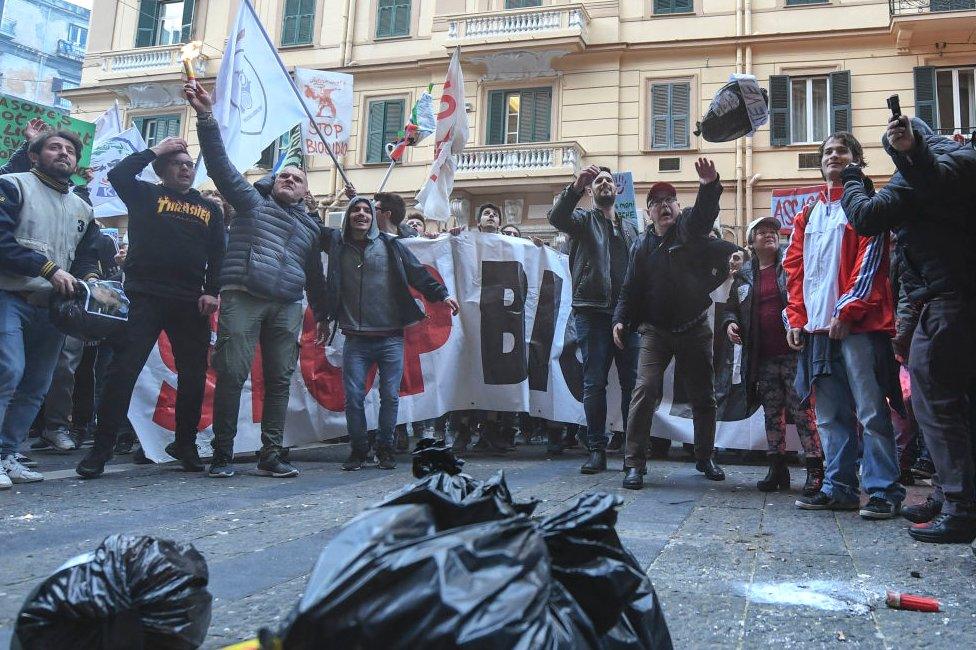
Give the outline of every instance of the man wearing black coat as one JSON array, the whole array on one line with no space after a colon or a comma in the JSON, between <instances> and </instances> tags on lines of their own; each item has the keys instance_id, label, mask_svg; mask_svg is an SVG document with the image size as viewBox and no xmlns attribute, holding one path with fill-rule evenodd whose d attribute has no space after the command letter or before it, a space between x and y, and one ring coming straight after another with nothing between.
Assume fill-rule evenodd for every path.
<instances>
[{"instance_id":1,"label":"man wearing black coat","mask_svg":"<svg viewBox=\"0 0 976 650\"><path fill-rule=\"evenodd\" d=\"M908 297L920 309L919 322L911 339L908 362L912 385L912 407L937 471L933 497L925 504L905 509L905 517L917 522L908 532L917 541L943 543L968 543L976 539L976 483L972 450L970 402L968 392L973 381L976 358L976 303L976 227L972 219L976 195L976 152L970 144L963 145L935 136L921 120L902 117L891 120L882 142L898 170L888 185L876 194L859 169L848 168L843 174L844 187L843 206L852 226L862 235L874 235L890 229L896 233L899 250L906 264L916 272L919 281Z\"/></svg>"},{"instance_id":2,"label":"man wearing black coat","mask_svg":"<svg viewBox=\"0 0 976 650\"><path fill-rule=\"evenodd\" d=\"M559 195L547 218L553 226L570 237L569 260L572 278L572 304L577 336L583 362L583 405L586 418L589 459L581 468L581 473L590 474L606 471L607 419L606 390L611 363L616 364L621 387L621 411L626 426L631 393L635 381L637 346L636 334L625 335L626 345L619 349L614 346L612 337L613 311L624 282L630 249L638 235L635 225L615 214L616 186L610 169L593 165L581 171L576 180ZM586 192L597 206L589 211L576 207Z\"/></svg>"},{"instance_id":3,"label":"man wearing black coat","mask_svg":"<svg viewBox=\"0 0 976 650\"><path fill-rule=\"evenodd\" d=\"M713 366L713 335L708 316L712 291L728 278L729 260L736 245L717 239L709 239L709 234L719 214L719 200L722 189L714 163L701 157L695 164L700 183L695 206L681 211L674 187L667 183L655 183L648 192L647 209L654 225L632 249L626 276L613 319L613 336L618 347L623 349L627 332L637 330L641 335L637 380L630 406L630 417L627 423L624 488L640 489L643 485L649 436L653 416L662 399L665 370L674 357L683 372L675 380L683 383L690 398L693 413L696 466L709 480L724 480L725 474L713 459L716 424L716 407Z\"/></svg>"}]
</instances>

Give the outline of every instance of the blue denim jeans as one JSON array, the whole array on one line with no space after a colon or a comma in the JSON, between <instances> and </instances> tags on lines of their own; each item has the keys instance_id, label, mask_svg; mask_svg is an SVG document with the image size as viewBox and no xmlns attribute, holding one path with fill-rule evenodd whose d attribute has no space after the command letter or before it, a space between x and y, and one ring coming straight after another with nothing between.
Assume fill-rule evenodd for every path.
<instances>
[{"instance_id":1,"label":"blue denim jeans","mask_svg":"<svg viewBox=\"0 0 976 650\"><path fill-rule=\"evenodd\" d=\"M861 462L861 477L864 489L870 497L880 497L896 504L904 500L905 490L898 482L900 472L894 432L886 397L876 375L876 348L869 334L851 334L834 347L836 356L831 359L831 375L817 378L814 383L817 422L825 458L825 478L822 489L825 493L842 502L858 501L860 497L858 474L858 422L863 426L863 456Z\"/></svg>"},{"instance_id":2,"label":"blue denim jeans","mask_svg":"<svg viewBox=\"0 0 976 650\"><path fill-rule=\"evenodd\" d=\"M621 408L624 422L622 427L625 431L632 392L635 386L639 341L637 333L626 333L624 337L626 347L622 351L614 344L612 334L612 315L594 311L575 311L576 334L583 361L583 403L587 426L587 446L590 451L605 451L608 440L606 429L607 407L606 390L611 363L616 364L621 387Z\"/></svg>"},{"instance_id":3,"label":"blue denim jeans","mask_svg":"<svg viewBox=\"0 0 976 650\"><path fill-rule=\"evenodd\" d=\"M345 407L347 426L353 451L363 453L368 451L367 425L364 406L368 373L374 364L378 366L380 406L376 442L378 448L392 448L394 440L393 434L397 419L400 385L403 372L404 336L375 337L351 335L346 337L343 352L343 381L345 393Z\"/></svg>"},{"instance_id":4,"label":"blue denim jeans","mask_svg":"<svg viewBox=\"0 0 976 650\"><path fill-rule=\"evenodd\" d=\"M49 321L47 306L30 305L18 295L0 289L0 457L15 453L27 438L29 428L36 416L51 383L54 370L65 338Z\"/></svg>"}]
</instances>

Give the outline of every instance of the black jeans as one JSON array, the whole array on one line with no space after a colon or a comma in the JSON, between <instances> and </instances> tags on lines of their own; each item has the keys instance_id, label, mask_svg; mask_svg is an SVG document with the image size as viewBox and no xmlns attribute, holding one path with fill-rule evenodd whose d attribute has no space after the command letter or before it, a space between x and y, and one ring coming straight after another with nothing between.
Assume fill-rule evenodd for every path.
<instances>
[{"instance_id":1,"label":"black jeans","mask_svg":"<svg viewBox=\"0 0 976 650\"><path fill-rule=\"evenodd\" d=\"M936 471L933 483L945 496L944 513L976 517L976 482L974 478L973 443L971 429L970 390L974 375L973 364L976 359L976 335L973 330L976 311L972 303L963 299L939 297L925 304L912 339L908 364L912 385L912 407Z\"/></svg>"},{"instance_id":2,"label":"black jeans","mask_svg":"<svg viewBox=\"0 0 976 650\"><path fill-rule=\"evenodd\" d=\"M104 392L98 408L94 446L101 450L110 450L114 445L118 429L128 413L132 392L138 377L161 333L165 332L171 346L178 376L176 406L176 441L181 444L195 444L203 400L210 335L209 319L201 315L196 301L171 299L143 294L130 294L129 320L122 335L113 344L113 355L106 374Z\"/></svg>"}]
</instances>

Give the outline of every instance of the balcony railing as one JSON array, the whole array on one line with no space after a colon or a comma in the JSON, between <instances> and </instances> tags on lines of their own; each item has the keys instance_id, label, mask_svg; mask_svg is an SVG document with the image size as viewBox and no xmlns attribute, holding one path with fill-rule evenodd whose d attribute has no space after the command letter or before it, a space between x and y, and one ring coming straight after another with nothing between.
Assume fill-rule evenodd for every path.
<instances>
[{"instance_id":1,"label":"balcony railing","mask_svg":"<svg viewBox=\"0 0 976 650\"><path fill-rule=\"evenodd\" d=\"M454 41L468 40L513 39L537 36L584 35L589 22L589 16L583 5L566 5L539 7L526 9L497 11L493 12L450 17L448 24L448 39Z\"/></svg>"},{"instance_id":2,"label":"balcony railing","mask_svg":"<svg viewBox=\"0 0 976 650\"><path fill-rule=\"evenodd\" d=\"M181 44L173 45L142 48L109 54L103 61L103 69L107 72L136 74L143 73L147 74L171 72L178 72L183 68L180 56ZM202 55L194 60L194 67L198 74L204 74L206 65L206 57Z\"/></svg>"},{"instance_id":3,"label":"balcony railing","mask_svg":"<svg viewBox=\"0 0 976 650\"><path fill-rule=\"evenodd\" d=\"M890 15L897 16L964 11L976 10L976 0L889 0Z\"/></svg>"},{"instance_id":4,"label":"balcony railing","mask_svg":"<svg viewBox=\"0 0 976 650\"><path fill-rule=\"evenodd\" d=\"M57 49L58 54L67 58L78 60L82 60L85 55L85 48L72 42L61 39L59 39Z\"/></svg>"},{"instance_id":5,"label":"balcony railing","mask_svg":"<svg viewBox=\"0 0 976 650\"><path fill-rule=\"evenodd\" d=\"M458 173L489 174L538 170L542 171L551 170L555 172L569 174L578 172L585 152L576 142L558 142L554 143L538 143L519 145L489 146L468 149L458 155Z\"/></svg>"}]
</instances>

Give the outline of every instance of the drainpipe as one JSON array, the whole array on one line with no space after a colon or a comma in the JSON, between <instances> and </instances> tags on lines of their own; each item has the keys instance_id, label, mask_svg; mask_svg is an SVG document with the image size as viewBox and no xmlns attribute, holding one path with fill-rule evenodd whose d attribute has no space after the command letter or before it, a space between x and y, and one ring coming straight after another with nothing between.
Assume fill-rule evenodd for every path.
<instances>
[{"instance_id":1,"label":"drainpipe","mask_svg":"<svg viewBox=\"0 0 976 650\"><path fill-rule=\"evenodd\" d=\"M753 169L754 138L746 138L745 165L745 176L750 179L747 183L745 201L746 199L746 208L743 220L741 224L743 236L748 222L754 218L753 213L753 185L759 178L761 174L754 174ZM745 74L752 74L753 67L752 63L752 45L747 45L745 52ZM746 5L750 6L752 0L746 0ZM750 16L751 12L745 15ZM749 22L751 28L751 19Z\"/></svg>"}]
</instances>

